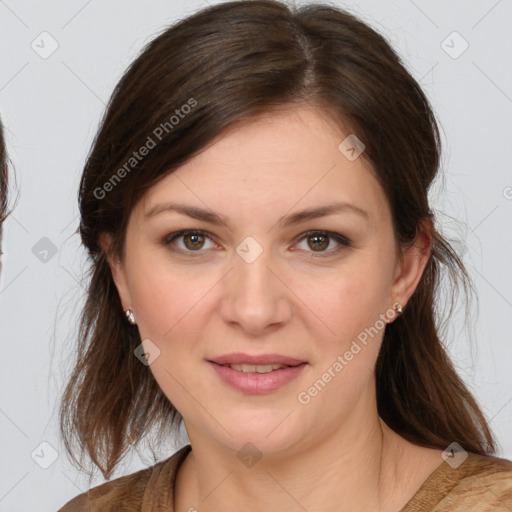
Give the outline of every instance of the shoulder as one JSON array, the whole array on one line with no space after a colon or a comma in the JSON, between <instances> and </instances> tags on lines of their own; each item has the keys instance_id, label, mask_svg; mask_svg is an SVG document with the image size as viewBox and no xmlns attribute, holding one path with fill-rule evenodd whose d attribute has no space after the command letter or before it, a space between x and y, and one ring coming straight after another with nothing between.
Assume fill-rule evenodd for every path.
<instances>
[{"instance_id":1,"label":"shoulder","mask_svg":"<svg viewBox=\"0 0 512 512\"><path fill-rule=\"evenodd\" d=\"M154 498L148 490L160 487L161 480L174 481L177 466L190 450L190 445L186 445L169 458L159 462L154 465L131 474L108 481L77 496L65 504L58 512L96 512L100 510L104 512L122 510L126 512L140 511L143 503Z\"/></svg>"},{"instance_id":2,"label":"shoulder","mask_svg":"<svg viewBox=\"0 0 512 512\"><path fill-rule=\"evenodd\" d=\"M450 492L442 502L447 507L465 507L470 510L485 506L482 510L512 510L512 461L492 456L484 456L470 453L467 459L459 468L450 468L455 474L455 483ZM460 475L456 477L458 470Z\"/></svg>"},{"instance_id":3,"label":"shoulder","mask_svg":"<svg viewBox=\"0 0 512 512\"><path fill-rule=\"evenodd\" d=\"M160 466L168 461L162 461L149 468L144 469L128 475L108 481L77 496L63 506L58 512L90 512L95 512L98 510L132 510L132 508L126 508L133 505L133 510L140 510L140 506L145 489L153 471L157 470Z\"/></svg>"},{"instance_id":4,"label":"shoulder","mask_svg":"<svg viewBox=\"0 0 512 512\"><path fill-rule=\"evenodd\" d=\"M416 494L400 512L427 511L438 512L466 512L470 510L479 512L512 510L512 461L492 456L484 456L468 452L467 457L456 460L447 460L427 479Z\"/></svg>"}]
</instances>

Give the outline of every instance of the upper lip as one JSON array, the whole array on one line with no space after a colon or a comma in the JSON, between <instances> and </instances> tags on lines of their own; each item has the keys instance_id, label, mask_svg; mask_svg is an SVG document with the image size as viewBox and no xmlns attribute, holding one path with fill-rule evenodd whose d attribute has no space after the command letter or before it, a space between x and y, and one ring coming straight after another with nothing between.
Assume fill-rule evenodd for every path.
<instances>
[{"instance_id":1,"label":"upper lip","mask_svg":"<svg viewBox=\"0 0 512 512\"><path fill-rule=\"evenodd\" d=\"M242 353L233 353L209 359L209 361L222 365L229 364L238 364L261 365L277 364L289 366L295 366L307 362L298 359L277 354L250 355Z\"/></svg>"}]
</instances>

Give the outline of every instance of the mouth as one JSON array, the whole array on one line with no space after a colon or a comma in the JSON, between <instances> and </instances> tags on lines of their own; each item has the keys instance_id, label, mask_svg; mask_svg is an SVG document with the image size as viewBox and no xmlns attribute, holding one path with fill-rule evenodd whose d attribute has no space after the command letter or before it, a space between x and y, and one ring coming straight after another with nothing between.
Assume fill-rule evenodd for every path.
<instances>
[{"instance_id":1,"label":"mouth","mask_svg":"<svg viewBox=\"0 0 512 512\"><path fill-rule=\"evenodd\" d=\"M214 361L208 361L217 376L227 385L243 393L257 395L271 393L285 386L301 375L308 363L304 362L300 362L294 365L276 364L260 364L228 363L220 364Z\"/></svg>"},{"instance_id":2,"label":"mouth","mask_svg":"<svg viewBox=\"0 0 512 512\"><path fill-rule=\"evenodd\" d=\"M242 371L246 373L266 373L284 368L294 367L307 363L307 361L279 354L272 354L252 355L241 353L232 353L210 359L207 361L223 366L228 366L232 369L238 371Z\"/></svg>"},{"instance_id":3,"label":"mouth","mask_svg":"<svg viewBox=\"0 0 512 512\"><path fill-rule=\"evenodd\" d=\"M272 372L278 370L300 366L300 364L307 364L305 363L301 363L298 365L293 365L271 364L262 365L246 364L223 364L218 366L221 366L230 368L233 370L244 373L252 373L263 374ZM212 361L215 364L219 364Z\"/></svg>"}]
</instances>

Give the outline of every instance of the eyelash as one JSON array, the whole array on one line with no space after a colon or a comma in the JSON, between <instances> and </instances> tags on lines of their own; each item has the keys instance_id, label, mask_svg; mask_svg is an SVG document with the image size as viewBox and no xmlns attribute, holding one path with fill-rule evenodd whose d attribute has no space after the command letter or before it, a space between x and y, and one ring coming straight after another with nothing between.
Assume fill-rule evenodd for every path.
<instances>
[{"instance_id":1,"label":"eyelash","mask_svg":"<svg viewBox=\"0 0 512 512\"><path fill-rule=\"evenodd\" d=\"M324 251L309 251L313 257L326 257L334 255L340 252L344 248L351 247L352 245L350 240L344 236L337 233L323 230L311 230L313 231L308 231L301 235L297 242L299 242L308 237L318 235L333 239L340 244L337 249ZM193 234L201 235L208 238L213 241L212 236L206 231L198 229L191 230L183 230L169 234L163 240L164 246L169 246L176 239L188 234L195 235ZM173 249L174 251L189 255L190 254L204 252L200 249L196 251L177 249Z\"/></svg>"}]
</instances>

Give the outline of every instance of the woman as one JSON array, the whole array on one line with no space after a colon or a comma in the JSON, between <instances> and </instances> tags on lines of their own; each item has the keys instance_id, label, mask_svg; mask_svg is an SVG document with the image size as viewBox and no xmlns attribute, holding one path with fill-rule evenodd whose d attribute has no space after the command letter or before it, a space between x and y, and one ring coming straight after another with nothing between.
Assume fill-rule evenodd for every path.
<instances>
[{"instance_id":1,"label":"woman","mask_svg":"<svg viewBox=\"0 0 512 512\"><path fill-rule=\"evenodd\" d=\"M118 83L84 170L80 186L81 236L92 262L90 289L81 322L78 360L61 405L61 429L70 455L78 444L107 479L131 445L135 446L150 428L158 426L159 439L176 432L183 420L190 442L171 457L145 470L102 484L70 501L61 511L86 510L260 510L385 511L503 509L512 506L512 462L496 458L493 436L476 402L454 370L436 331L436 292L443 269L469 285L463 264L436 229L427 193L438 169L440 148L438 128L427 98L384 39L352 15L329 6L311 5L293 9L274 1L241 1L215 5L176 24L151 42Z\"/></svg>"}]
</instances>

